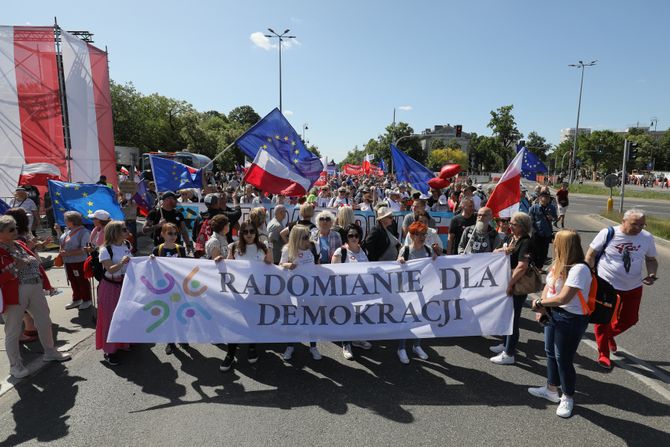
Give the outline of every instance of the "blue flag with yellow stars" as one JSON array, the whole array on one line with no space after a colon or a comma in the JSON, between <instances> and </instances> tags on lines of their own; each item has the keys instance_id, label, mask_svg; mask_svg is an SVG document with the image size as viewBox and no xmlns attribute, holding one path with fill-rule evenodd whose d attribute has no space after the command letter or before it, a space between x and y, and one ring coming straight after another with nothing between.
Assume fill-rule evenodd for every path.
<instances>
[{"instance_id":1,"label":"blue flag with yellow stars","mask_svg":"<svg viewBox=\"0 0 670 447\"><path fill-rule=\"evenodd\" d=\"M522 163L522 176L528 180L535 181L537 172L548 172L546 165L533 153L526 148L523 158ZM522 145L517 145L517 153L524 148Z\"/></svg>"},{"instance_id":2,"label":"blue flag with yellow stars","mask_svg":"<svg viewBox=\"0 0 670 447\"><path fill-rule=\"evenodd\" d=\"M395 145L391 144L391 151L396 179L400 182L405 182L411 184L413 188L418 190L425 194L428 193L429 187L427 182L436 175L433 172L397 148Z\"/></svg>"},{"instance_id":3,"label":"blue flag with yellow stars","mask_svg":"<svg viewBox=\"0 0 670 447\"><path fill-rule=\"evenodd\" d=\"M311 181L310 187L317 181L324 168L320 158L309 151L305 146L297 133L279 110L276 108L237 139L236 144L250 159L254 160L259 150L267 150L275 158L281 161L290 169Z\"/></svg>"},{"instance_id":4,"label":"blue flag with yellow stars","mask_svg":"<svg viewBox=\"0 0 670 447\"><path fill-rule=\"evenodd\" d=\"M199 189L203 188L202 175L202 169L197 169L175 161L157 156L150 155L150 161L157 193L169 191L175 192L181 189L190 188L194 188Z\"/></svg>"},{"instance_id":5,"label":"blue flag with yellow stars","mask_svg":"<svg viewBox=\"0 0 670 447\"><path fill-rule=\"evenodd\" d=\"M76 211L82 214L85 225L94 223L87 216L100 209L107 211L113 220L124 220L124 215L117 201L114 191L106 185L92 184L69 183L60 181L48 180L48 186L49 192L51 197L55 220L59 225L64 226L65 224L63 215L67 211Z\"/></svg>"}]
</instances>

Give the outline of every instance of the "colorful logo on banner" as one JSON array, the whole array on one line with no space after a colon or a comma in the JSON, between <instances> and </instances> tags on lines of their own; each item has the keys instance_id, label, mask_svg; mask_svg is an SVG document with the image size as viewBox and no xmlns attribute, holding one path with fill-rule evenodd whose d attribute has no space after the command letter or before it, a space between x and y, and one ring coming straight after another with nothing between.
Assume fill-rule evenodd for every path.
<instances>
[{"instance_id":1,"label":"colorful logo on banner","mask_svg":"<svg viewBox=\"0 0 670 447\"><path fill-rule=\"evenodd\" d=\"M142 309L157 319L145 329L145 333L151 333L169 319L171 315L171 303L178 306L174 313L178 322L185 325L192 319L199 315L208 320L211 320L211 315L199 302L188 300L187 296L191 298L198 298L207 291L208 287L202 285L195 277L199 271L199 267L194 267L181 283L183 294L181 293L176 280L171 274L165 273L162 278L153 283L144 275L140 278L143 285L152 293L157 296L170 294L164 299L156 299L144 305Z\"/></svg>"}]
</instances>

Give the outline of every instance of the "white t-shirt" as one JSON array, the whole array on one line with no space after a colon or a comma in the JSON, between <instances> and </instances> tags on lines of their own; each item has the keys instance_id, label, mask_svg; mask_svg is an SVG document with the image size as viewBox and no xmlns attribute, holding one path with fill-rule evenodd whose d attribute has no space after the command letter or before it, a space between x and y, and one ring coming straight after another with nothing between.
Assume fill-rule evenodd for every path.
<instances>
[{"instance_id":1,"label":"white t-shirt","mask_svg":"<svg viewBox=\"0 0 670 447\"><path fill-rule=\"evenodd\" d=\"M482 200L477 194L473 194L473 195L471 198L473 202L475 212L481 208L481 204Z\"/></svg>"},{"instance_id":2,"label":"white t-shirt","mask_svg":"<svg viewBox=\"0 0 670 447\"><path fill-rule=\"evenodd\" d=\"M111 245L112 251L112 256L110 259L109 253L106 247L102 246L98 248L99 252L99 261L102 262L107 260L111 260L113 265L119 263L124 256L132 256L131 250L124 242L120 245ZM119 271L112 273L105 271L105 277L114 280L120 280L125 273L127 268L127 264L124 264Z\"/></svg>"},{"instance_id":3,"label":"white t-shirt","mask_svg":"<svg viewBox=\"0 0 670 447\"><path fill-rule=\"evenodd\" d=\"M315 263L314 256L311 250L307 249L308 250L299 250L297 257L298 258L292 262L298 265L309 264L314 265ZM289 263L288 251L288 247L284 246L281 256L280 263Z\"/></svg>"},{"instance_id":4,"label":"white t-shirt","mask_svg":"<svg viewBox=\"0 0 670 447\"><path fill-rule=\"evenodd\" d=\"M586 303L588 301L588 297L592 280L591 270L584 264L578 264L571 267L568 272L567 280L558 279L553 287L549 285L553 283L553 270L550 271L547 277L547 284L549 288L546 298L551 298L560 294L561 290L564 285L570 287L575 288L580 290ZM571 300L571 301L559 307L573 314L580 315L584 315L581 301L577 293Z\"/></svg>"},{"instance_id":5,"label":"white t-shirt","mask_svg":"<svg viewBox=\"0 0 670 447\"><path fill-rule=\"evenodd\" d=\"M621 230L620 226L616 226L613 238L607 246L598 264L598 275L612 285L617 291L629 291L641 286L646 257L656 257L656 250L654 238L648 231L643 230L637 235L633 236L624 234ZM607 236L607 229L602 229L589 245L597 254L601 252ZM630 267L627 273L624 265L624 254L626 250L630 257Z\"/></svg>"},{"instance_id":6,"label":"white t-shirt","mask_svg":"<svg viewBox=\"0 0 670 447\"><path fill-rule=\"evenodd\" d=\"M345 263L354 262L367 262L369 261L363 249L359 249L358 254L349 249L347 249L346 258L341 261ZM342 246L341 248L336 249L333 256L337 256L342 257Z\"/></svg>"},{"instance_id":7,"label":"white t-shirt","mask_svg":"<svg viewBox=\"0 0 670 447\"><path fill-rule=\"evenodd\" d=\"M397 202L389 197L387 200L388 206L391 210L392 211L400 211L401 209L401 203L399 202Z\"/></svg>"},{"instance_id":8,"label":"white t-shirt","mask_svg":"<svg viewBox=\"0 0 670 447\"><path fill-rule=\"evenodd\" d=\"M237 243L232 243L228 245L228 252L233 252L234 259L238 260L259 261L263 261L265 258L265 253L263 250L259 250L255 244L247 245L244 254L241 254L234 245Z\"/></svg>"},{"instance_id":9,"label":"white t-shirt","mask_svg":"<svg viewBox=\"0 0 670 447\"><path fill-rule=\"evenodd\" d=\"M29 221L28 224L29 231L32 227L34 218L33 211L37 211L38 209L34 201L29 198L24 199L26 200L21 201L16 199L12 199L9 204L10 208L16 207L21 208L25 210Z\"/></svg>"}]
</instances>

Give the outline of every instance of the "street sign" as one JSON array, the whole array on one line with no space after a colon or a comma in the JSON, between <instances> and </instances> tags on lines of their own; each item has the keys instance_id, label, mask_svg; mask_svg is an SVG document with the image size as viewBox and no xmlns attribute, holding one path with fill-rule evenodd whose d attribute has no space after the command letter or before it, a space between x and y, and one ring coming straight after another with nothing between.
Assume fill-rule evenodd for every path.
<instances>
[{"instance_id":1,"label":"street sign","mask_svg":"<svg viewBox=\"0 0 670 447\"><path fill-rule=\"evenodd\" d=\"M612 188L617 186L618 182L618 176L615 174L608 174L604 179L604 183L606 187L608 187Z\"/></svg>"}]
</instances>

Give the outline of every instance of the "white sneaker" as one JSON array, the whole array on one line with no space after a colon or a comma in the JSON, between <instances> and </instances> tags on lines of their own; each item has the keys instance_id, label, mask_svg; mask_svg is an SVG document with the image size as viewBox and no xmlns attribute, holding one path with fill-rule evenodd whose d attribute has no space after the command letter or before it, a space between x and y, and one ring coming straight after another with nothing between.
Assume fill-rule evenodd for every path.
<instances>
[{"instance_id":1,"label":"white sneaker","mask_svg":"<svg viewBox=\"0 0 670 447\"><path fill-rule=\"evenodd\" d=\"M53 351L44 353L42 361L47 362L55 361L59 362L63 362L71 359L71 355L68 353L58 351L54 349Z\"/></svg>"},{"instance_id":2,"label":"white sneaker","mask_svg":"<svg viewBox=\"0 0 670 447\"><path fill-rule=\"evenodd\" d=\"M354 357L351 346L350 344L345 344L343 347L343 357L347 360L352 360Z\"/></svg>"},{"instance_id":3,"label":"white sneaker","mask_svg":"<svg viewBox=\"0 0 670 447\"><path fill-rule=\"evenodd\" d=\"M404 364L409 364L410 362L410 360L405 349L399 349L397 352L400 362Z\"/></svg>"},{"instance_id":4,"label":"white sneaker","mask_svg":"<svg viewBox=\"0 0 670 447\"><path fill-rule=\"evenodd\" d=\"M572 414L574 406L574 399L563 396L560 401L560 403L556 411L557 415L563 418L569 418Z\"/></svg>"},{"instance_id":5,"label":"white sneaker","mask_svg":"<svg viewBox=\"0 0 670 447\"><path fill-rule=\"evenodd\" d=\"M18 365L10 368L10 375L16 378L21 379L19 378L24 378L30 375L29 371L26 367L22 365Z\"/></svg>"},{"instance_id":6,"label":"white sneaker","mask_svg":"<svg viewBox=\"0 0 670 447\"><path fill-rule=\"evenodd\" d=\"M372 344L370 342L366 341L353 341L352 344L353 348L354 347L360 348L364 350L369 350L372 348Z\"/></svg>"},{"instance_id":7,"label":"white sneaker","mask_svg":"<svg viewBox=\"0 0 670 447\"><path fill-rule=\"evenodd\" d=\"M79 307L80 310L82 310L90 308L92 305L92 301L90 300L86 301L83 301L81 305Z\"/></svg>"},{"instance_id":8,"label":"white sneaker","mask_svg":"<svg viewBox=\"0 0 670 447\"><path fill-rule=\"evenodd\" d=\"M283 359L284 361L288 361L291 360L294 351L294 347L293 346L288 346L283 354Z\"/></svg>"},{"instance_id":9,"label":"white sneaker","mask_svg":"<svg viewBox=\"0 0 670 447\"><path fill-rule=\"evenodd\" d=\"M528 392L533 396L546 399L554 403L559 403L561 399L557 391L550 391L546 385L541 387L532 387L528 388Z\"/></svg>"},{"instance_id":10,"label":"white sneaker","mask_svg":"<svg viewBox=\"0 0 670 447\"><path fill-rule=\"evenodd\" d=\"M81 303L82 305L82 300L75 300L65 306L65 309L68 310L80 307Z\"/></svg>"},{"instance_id":11,"label":"white sneaker","mask_svg":"<svg viewBox=\"0 0 670 447\"><path fill-rule=\"evenodd\" d=\"M496 356L490 358L490 361L496 364L501 365L510 365L515 363L515 358L514 356L510 356L503 351L501 353Z\"/></svg>"},{"instance_id":12,"label":"white sneaker","mask_svg":"<svg viewBox=\"0 0 670 447\"><path fill-rule=\"evenodd\" d=\"M491 352L498 354L504 351L505 347L506 346L502 343L500 343L500 344L492 346L489 348Z\"/></svg>"},{"instance_id":13,"label":"white sneaker","mask_svg":"<svg viewBox=\"0 0 670 447\"><path fill-rule=\"evenodd\" d=\"M318 347L310 347L310 352L314 360L321 360L322 358L321 354L320 353L317 348Z\"/></svg>"},{"instance_id":14,"label":"white sneaker","mask_svg":"<svg viewBox=\"0 0 670 447\"><path fill-rule=\"evenodd\" d=\"M413 346L413 351L419 358L423 360L427 360L428 359L428 355L427 354L421 347L422 346Z\"/></svg>"}]
</instances>

